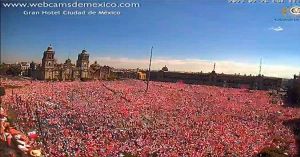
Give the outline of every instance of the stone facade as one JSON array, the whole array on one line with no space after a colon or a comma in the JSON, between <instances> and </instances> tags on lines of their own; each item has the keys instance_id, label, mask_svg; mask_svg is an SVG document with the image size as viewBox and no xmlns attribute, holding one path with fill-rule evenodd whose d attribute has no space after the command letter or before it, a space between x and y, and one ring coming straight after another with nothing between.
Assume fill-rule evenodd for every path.
<instances>
[{"instance_id":1,"label":"stone facade","mask_svg":"<svg viewBox=\"0 0 300 157\"><path fill-rule=\"evenodd\" d=\"M95 80L99 79L106 80L110 77L108 76L111 76L112 71L110 67L108 66L101 66L95 61L90 67L90 78Z\"/></svg>"},{"instance_id":2,"label":"stone facade","mask_svg":"<svg viewBox=\"0 0 300 157\"><path fill-rule=\"evenodd\" d=\"M154 81L171 82L183 82L189 84L198 84L218 86L227 87L239 88L258 89L266 90L273 89L278 89L282 87L283 78L266 77L262 75L257 76L245 75L239 75L223 74L216 73L215 68L212 72L208 73L194 73L174 72L163 70L167 68L163 68L162 70L158 71L151 71L150 76L150 80ZM147 79L148 77L148 71L147 74Z\"/></svg>"},{"instance_id":3,"label":"stone facade","mask_svg":"<svg viewBox=\"0 0 300 157\"><path fill-rule=\"evenodd\" d=\"M83 50L82 53L81 52L78 56L77 64L76 67L79 68L80 74L80 78L83 79L88 79L89 77L89 53L88 55L86 50Z\"/></svg>"},{"instance_id":4,"label":"stone facade","mask_svg":"<svg viewBox=\"0 0 300 157\"><path fill-rule=\"evenodd\" d=\"M46 52L45 50L43 55L42 62L42 78L40 79L47 80L53 80L54 78L55 72L55 68L56 60L54 58L55 52L52 47L51 45L47 48Z\"/></svg>"},{"instance_id":5,"label":"stone facade","mask_svg":"<svg viewBox=\"0 0 300 157\"><path fill-rule=\"evenodd\" d=\"M110 76L111 68L108 66L101 66L96 62L90 66L89 65L89 55L86 50L83 50L79 55L78 53L78 58L75 66L69 58L62 64L58 64L55 58L55 52L51 45L50 45L44 53L43 52L42 64L31 63L29 72L30 76L34 79L43 80L54 80L69 81L78 80L101 79L106 79Z\"/></svg>"}]
</instances>

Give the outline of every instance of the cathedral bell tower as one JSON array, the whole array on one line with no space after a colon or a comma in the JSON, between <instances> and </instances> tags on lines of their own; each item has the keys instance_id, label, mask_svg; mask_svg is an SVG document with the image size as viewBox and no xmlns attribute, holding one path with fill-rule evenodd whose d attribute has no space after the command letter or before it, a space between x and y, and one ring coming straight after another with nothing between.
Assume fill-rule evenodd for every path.
<instances>
[{"instance_id":1,"label":"cathedral bell tower","mask_svg":"<svg viewBox=\"0 0 300 157\"><path fill-rule=\"evenodd\" d=\"M54 56L55 52L52 47L51 45L47 48L46 52L45 50L43 55L42 62L42 67L43 79L48 80L53 80L54 78L54 71L55 61Z\"/></svg>"},{"instance_id":2,"label":"cathedral bell tower","mask_svg":"<svg viewBox=\"0 0 300 157\"><path fill-rule=\"evenodd\" d=\"M82 51L78 56L78 58L76 66L79 68L80 72L80 77L81 79L85 79L89 78L89 55L86 50L82 50Z\"/></svg>"}]
</instances>

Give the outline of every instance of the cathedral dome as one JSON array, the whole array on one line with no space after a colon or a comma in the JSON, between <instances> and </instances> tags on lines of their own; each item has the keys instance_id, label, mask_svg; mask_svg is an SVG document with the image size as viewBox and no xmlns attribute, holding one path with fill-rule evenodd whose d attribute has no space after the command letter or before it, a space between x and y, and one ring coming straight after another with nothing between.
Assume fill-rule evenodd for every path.
<instances>
[{"instance_id":1,"label":"cathedral dome","mask_svg":"<svg viewBox=\"0 0 300 157\"><path fill-rule=\"evenodd\" d=\"M87 52L84 48L84 50L82 50L82 54L87 54Z\"/></svg>"},{"instance_id":2,"label":"cathedral dome","mask_svg":"<svg viewBox=\"0 0 300 157\"><path fill-rule=\"evenodd\" d=\"M51 44L50 44L47 49L47 51L53 51L53 48Z\"/></svg>"},{"instance_id":3,"label":"cathedral dome","mask_svg":"<svg viewBox=\"0 0 300 157\"><path fill-rule=\"evenodd\" d=\"M162 69L162 71L168 71L168 67L167 69L166 64Z\"/></svg>"},{"instance_id":4,"label":"cathedral dome","mask_svg":"<svg viewBox=\"0 0 300 157\"><path fill-rule=\"evenodd\" d=\"M66 63L71 63L71 59L68 58L65 62Z\"/></svg>"}]
</instances>

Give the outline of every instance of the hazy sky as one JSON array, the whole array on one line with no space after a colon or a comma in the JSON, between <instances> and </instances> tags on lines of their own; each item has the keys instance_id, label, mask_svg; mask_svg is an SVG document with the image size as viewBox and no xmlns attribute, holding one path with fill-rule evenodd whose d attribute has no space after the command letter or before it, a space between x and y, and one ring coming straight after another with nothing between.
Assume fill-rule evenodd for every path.
<instances>
[{"instance_id":1,"label":"hazy sky","mask_svg":"<svg viewBox=\"0 0 300 157\"><path fill-rule=\"evenodd\" d=\"M230 4L225 0L148 0L140 1L136 0L131 2L139 2L141 6L137 8L114 9L110 8L86 8L83 10L114 10L122 12L120 16L41 16L24 16L22 8L4 8L1 4L1 43L2 61L6 62L25 61L32 61L41 62L42 53L51 42L56 52L55 56L61 63L70 56L74 64L79 52L85 48L90 54L91 63L96 60L101 64L109 65L114 67L143 68L147 67L150 48L154 46L153 57L153 68L158 69L167 64L170 70L187 71L211 71L214 62L218 63L216 72L258 74L259 58L263 58L263 74L272 76L289 77L300 72L300 21L275 21L274 18L288 18L299 19L300 17L288 15L284 17L281 10L285 6L291 8L292 4ZM26 10L52 10L46 9L26 8ZM67 7L53 10L68 10ZM116 0L112 2L121 2Z\"/></svg>"}]
</instances>

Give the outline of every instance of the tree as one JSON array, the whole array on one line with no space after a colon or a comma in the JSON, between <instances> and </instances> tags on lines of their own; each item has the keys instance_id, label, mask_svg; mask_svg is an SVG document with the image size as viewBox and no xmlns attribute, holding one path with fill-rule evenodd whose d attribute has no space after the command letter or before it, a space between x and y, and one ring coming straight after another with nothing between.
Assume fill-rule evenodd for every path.
<instances>
[{"instance_id":1,"label":"tree","mask_svg":"<svg viewBox=\"0 0 300 157\"><path fill-rule=\"evenodd\" d=\"M11 66L7 71L6 73L9 75L17 76L20 75L22 71L20 66L18 66L14 65L16 66Z\"/></svg>"},{"instance_id":2,"label":"tree","mask_svg":"<svg viewBox=\"0 0 300 157\"><path fill-rule=\"evenodd\" d=\"M5 75L7 73L8 67L4 64L6 63L2 63L1 65L0 63L0 75Z\"/></svg>"}]
</instances>

